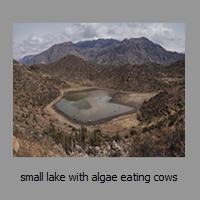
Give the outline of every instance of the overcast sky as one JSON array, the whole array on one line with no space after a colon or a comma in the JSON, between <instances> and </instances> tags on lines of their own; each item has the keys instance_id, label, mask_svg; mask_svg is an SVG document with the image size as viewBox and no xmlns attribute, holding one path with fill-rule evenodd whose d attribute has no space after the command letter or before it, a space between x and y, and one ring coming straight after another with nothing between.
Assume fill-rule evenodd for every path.
<instances>
[{"instance_id":1,"label":"overcast sky","mask_svg":"<svg viewBox=\"0 0 200 200\"><path fill-rule=\"evenodd\" d=\"M153 42L162 46L167 50L181 52L185 52L185 23L14 23L13 26L13 58L18 60L27 55L37 54L51 47L52 45L60 43L69 41L74 42L90 40L101 38L112 38L120 40L132 38L146 37Z\"/></svg>"}]
</instances>

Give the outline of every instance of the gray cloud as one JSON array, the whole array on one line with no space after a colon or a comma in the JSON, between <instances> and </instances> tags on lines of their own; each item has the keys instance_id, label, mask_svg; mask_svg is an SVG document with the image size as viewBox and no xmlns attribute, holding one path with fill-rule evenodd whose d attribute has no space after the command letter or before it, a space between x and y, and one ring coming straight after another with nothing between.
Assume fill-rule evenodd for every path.
<instances>
[{"instance_id":1,"label":"gray cloud","mask_svg":"<svg viewBox=\"0 0 200 200\"><path fill-rule=\"evenodd\" d=\"M98 28L95 24L89 24L85 23L87 24L72 24L71 26L67 26L63 32L61 34L60 39L63 40L69 41L76 42L83 40L87 40L92 39L99 37Z\"/></svg>"},{"instance_id":2,"label":"gray cloud","mask_svg":"<svg viewBox=\"0 0 200 200\"><path fill-rule=\"evenodd\" d=\"M13 47L14 58L18 59L22 58L22 56L28 55L35 54L39 53L47 49L54 44L55 44L58 39L54 36L50 34L47 34L40 37L36 37L32 35L31 35L24 39L21 43L17 44L14 44Z\"/></svg>"}]
</instances>

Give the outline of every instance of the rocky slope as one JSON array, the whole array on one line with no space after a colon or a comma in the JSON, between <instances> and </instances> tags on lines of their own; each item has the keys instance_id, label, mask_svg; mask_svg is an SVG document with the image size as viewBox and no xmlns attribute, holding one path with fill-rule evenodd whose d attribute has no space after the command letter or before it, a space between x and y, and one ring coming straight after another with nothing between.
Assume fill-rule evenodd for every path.
<instances>
[{"instance_id":1,"label":"rocky slope","mask_svg":"<svg viewBox=\"0 0 200 200\"><path fill-rule=\"evenodd\" d=\"M185 73L185 61L178 61L174 63L169 66L165 66L160 64L150 63L146 63L142 65L129 65L119 65L105 66L85 61L83 59L73 56L67 56L54 63L47 65L38 65L40 71L45 74L56 77L64 77L66 80L74 82L82 86L93 86L118 90L138 92L156 92L163 89L172 87L172 85L184 85Z\"/></svg>"}]
</instances>

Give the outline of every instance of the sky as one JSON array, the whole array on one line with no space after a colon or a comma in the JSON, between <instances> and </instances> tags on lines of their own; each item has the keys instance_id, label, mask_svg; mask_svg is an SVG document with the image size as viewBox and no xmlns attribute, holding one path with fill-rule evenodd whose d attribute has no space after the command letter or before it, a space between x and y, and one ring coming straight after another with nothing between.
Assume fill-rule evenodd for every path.
<instances>
[{"instance_id":1,"label":"sky","mask_svg":"<svg viewBox=\"0 0 200 200\"><path fill-rule=\"evenodd\" d=\"M164 48L169 51L174 51L184 53L185 51L185 23L13 23L13 58L17 60L22 58L27 55L34 55L46 50L55 44L72 41L71 42L75 43L81 41L93 40L95 39L102 38L106 39L111 38L121 41L125 39L145 37L155 43L160 45Z\"/></svg>"}]
</instances>

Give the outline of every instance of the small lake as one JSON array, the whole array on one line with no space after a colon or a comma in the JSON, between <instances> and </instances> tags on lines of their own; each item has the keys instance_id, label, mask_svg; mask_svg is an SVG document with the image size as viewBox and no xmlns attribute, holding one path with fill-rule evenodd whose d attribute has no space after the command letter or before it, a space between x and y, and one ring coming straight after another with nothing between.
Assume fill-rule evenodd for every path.
<instances>
[{"instance_id":1,"label":"small lake","mask_svg":"<svg viewBox=\"0 0 200 200\"><path fill-rule=\"evenodd\" d=\"M91 90L93 91L71 92L67 94L59 101L55 104L55 107L65 115L70 118L76 120L80 122L89 123L96 122L107 119L124 114L131 111L134 111L134 108L132 107L110 102L113 96L116 92L103 90Z\"/></svg>"}]
</instances>

